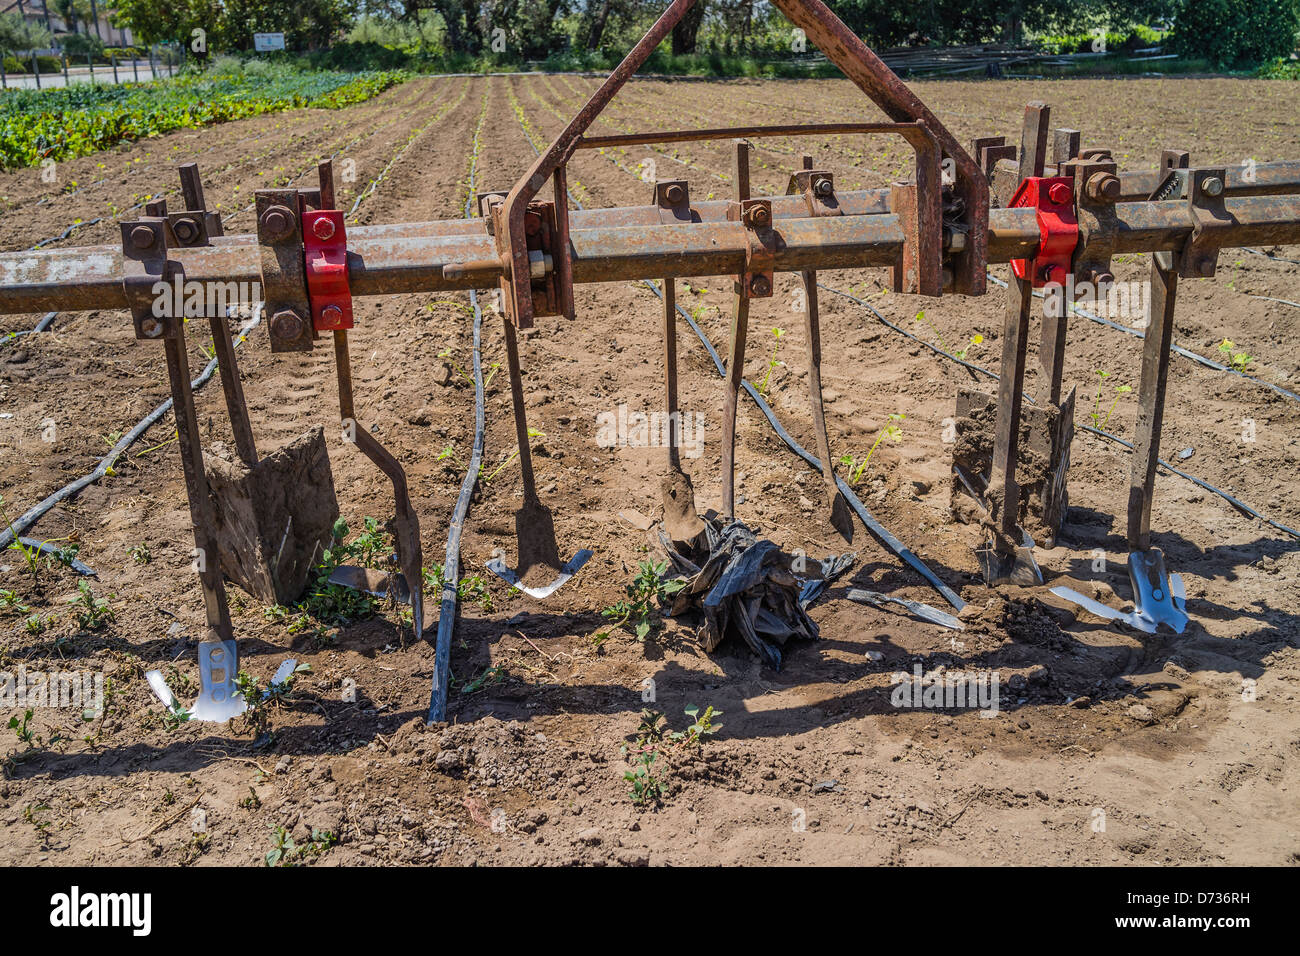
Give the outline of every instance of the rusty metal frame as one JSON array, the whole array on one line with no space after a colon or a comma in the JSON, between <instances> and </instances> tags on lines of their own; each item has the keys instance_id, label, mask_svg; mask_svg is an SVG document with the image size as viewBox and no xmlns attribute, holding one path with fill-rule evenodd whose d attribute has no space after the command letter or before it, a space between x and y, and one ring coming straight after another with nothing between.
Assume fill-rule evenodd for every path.
<instances>
[{"instance_id":1,"label":"rusty metal frame","mask_svg":"<svg viewBox=\"0 0 1300 956\"><path fill-rule=\"evenodd\" d=\"M954 257L954 290L975 296L984 292L987 243L988 184L977 165L947 129L902 80L887 67L821 0L773 0L775 6L896 123L915 123L927 129L954 164L955 191L963 203L962 224L967 237L964 249ZM498 230L504 233L504 255L509 267L509 316L517 328L531 328L536 312L530 272L525 218L533 201L549 179L553 181L556 205L566 205L565 168L586 130L697 0L674 0L571 121L512 187L502 206ZM942 221L919 215L915 228L933 235L933 243L941 244ZM567 214L557 217L558 244L564 250L569 241ZM926 202L938 202L938 197L925 193Z\"/></svg>"}]
</instances>

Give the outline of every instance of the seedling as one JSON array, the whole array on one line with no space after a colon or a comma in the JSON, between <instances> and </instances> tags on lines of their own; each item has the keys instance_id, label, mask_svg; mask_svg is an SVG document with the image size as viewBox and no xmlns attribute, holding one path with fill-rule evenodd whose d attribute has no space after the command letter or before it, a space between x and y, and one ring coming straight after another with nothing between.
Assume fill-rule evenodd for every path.
<instances>
[{"instance_id":1,"label":"seedling","mask_svg":"<svg viewBox=\"0 0 1300 956\"><path fill-rule=\"evenodd\" d=\"M851 455L843 455L839 461L846 469L849 484L854 486L858 484L870 461L879 446L886 438L895 443L902 442L902 433L900 423L907 417L901 413L891 413L886 423L879 432L875 441L865 457L860 460Z\"/></svg>"},{"instance_id":2,"label":"seedling","mask_svg":"<svg viewBox=\"0 0 1300 956\"><path fill-rule=\"evenodd\" d=\"M110 595L108 599L97 598L88 582L83 580L78 582L78 594L66 600L72 607L72 613L82 631L94 631L101 630L117 618L109 602L116 595Z\"/></svg>"},{"instance_id":3,"label":"seedling","mask_svg":"<svg viewBox=\"0 0 1300 956\"><path fill-rule=\"evenodd\" d=\"M495 477L518 457L520 452L517 446L508 457L490 474L483 479L484 483L490 483ZM530 440L546 437L544 432L531 427L528 427L528 436Z\"/></svg>"},{"instance_id":4,"label":"seedling","mask_svg":"<svg viewBox=\"0 0 1300 956\"><path fill-rule=\"evenodd\" d=\"M313 829L310 840L305 846L299 846L284 827L272 827L274 846L264 857L266 867L280 867L295 866L296 862L308 856L317 856L338 842L337 836L330 832Z\"/></svg>"},{"instance_id":5,"label":"seedling","mask_svg":"<svg viewBox=\"0 0 1300 956\"><path fill-rule=\"evenodd\" d=\"M982 335L977 333L970 338L967 346L960 350L952 353L955 357L964 361L969 353L970 349L983 344L984 338Z\"/></svg>"},{"instance_id":6,"label":"seedling","mask_svg":"<svg viewBox=\"0 0 1300 956\"><path fill-rule=\"evenodd\" d=\"M660 580L667 569L667 560L656 564L646 560L639 563L639 574L624 588L629 600L622 600L602 611L602 616L614 622L611 626L593 637L593 644L598 647L618 628L625 627L636 636L638 641L644 641L649 634L660 626L661 618L658 612L658 605L674 595L686 585L684 580Z\"/></svg>"},{"instance_id":7,"label":"seedling","mask_svg":"<svg viewBox=\"0 0 1300 956\"><path fill-rule=\"evenodd\" d=\"M473 377L454 359L451 347L449 347L438 353L438 357L446 360L456 373L466 380L471 387L475 384ZM493 379L501 367L501 362L490 363L484 376L483 386L485 391L489 388Z\"/></svg>"},{"instance_id":8,"label":"seedling","mask_svg":"<svg viewBox=\"0 0 1300 956\"><path fill-rule=\"evenodd\" d=\"M1114 387L1115 395L1104 418L1100 411L1103 388L1103 383L1113 374L1103 370L1097 370L1098 380L1094 404L1094 411L1089 415L1093 420L1094 427L1100 430L1105 428L1113 413L1119 398L1133 390L1130 385L1118 385Z\"/></svg>"},{"instance_id":9,"label":"seedling","mask_svg":"<svg viewBox=\"0 0 1300 956\"><path fill-rule=\"evenodd\" d=\"M30 609L27 605L22 602L14 591L0 589L0 614L7 616L26 614Z\"/></svg>"},{"instance_id":10,"label":"seedling","mask_svg":"<svg viewBox=\"0 0 1300 956\"><path fill-rule=\"evenodd\" d=\"M503 682L508 677L504 665L494 665L486 669L478 676L460 688L460 694L472 694L485 687Z\"/></svg>"},{"instance_id":11,"label":"seedling","mask_svg":"<svg viewBox=\"0 0 1300 956\"><path fill-rule=\"evenodd\" d=\"M766 398L769 393L770 376L775 368L779 366L784 366L785 363L778 360L778 355L784 330L775 326L771 331L774 337L773 349L764 378L759 387L760 393Z\"/></svg>"},{"instance_id":12,"label":"seedling","mask_svg":"<svg viewBox=\"0 0 1300 956\"><path fill-rule=\"evenodd\" d=\"M143 565L149 564L152 559L151 551L146 544L142 543L130 548L129 553L131 557L136 564Z\"/></svg>"},{"instance_id":13,"label":"seedling","mask_svg":"<svg viewBox=\"0 0 1300 956\"><path fill-rule=\"evenodd\" d=\"M944 352L948 352L949 350L937 328L926 316L925 311L921 310L915 316L914 321L923 323L932 331L941 348Z\"/></svg>"},{"instance_id":14,"label":"seedling","mask_svg":"<svg viewBox=\"0 0 1300 956\"><path fill-rule=\"evenodd\" d=\"M1230 367L1235 371L1244 372L1255 359L1243 351L1237 351L1237 345L1230 340L1226 338L1218 345L1218 350L1226 357Z\"/></svg>"},{"instance_id":15,"label":"seedling","mask_svg":"<svg viewBox=\"0 0 1300 956\"><path fill-rule=\"evenodd\" d=\"M494 608L492 596L484 579L477 574L459 579L457 586L457 593L459 601L475 603L489 614ZM445 568L441 565L436 564L429 568L423 569L424 582L429 591L440 595L445 583Z\"/></svg>"},{"instance_id":16,"label":"seedling","mask_svg":"<svg viewBox=\"0 0 1300 956\"><path fill-rule=\"evenodd\" d=\"M712 718L722 716L722 711L715 711L712 705L708 706L702 715L697 705L689 705L685 710L686 715L692 718L693 723L683 732L674 732L671 736L673 740L685 747L698 748L706 738L716 733L722 727L713 723Z\"/></svg>"}]
</instances>

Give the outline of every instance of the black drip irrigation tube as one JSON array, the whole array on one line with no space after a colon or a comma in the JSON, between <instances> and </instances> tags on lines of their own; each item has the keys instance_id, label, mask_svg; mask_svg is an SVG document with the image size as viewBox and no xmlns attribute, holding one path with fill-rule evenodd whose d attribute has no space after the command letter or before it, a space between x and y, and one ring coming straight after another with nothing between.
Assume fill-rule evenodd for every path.
<instances>
[{"instance_id":1,"label":"black drip irrigation tube","mask_svg":"<svg viewBox=\"0 0 1300 956\"><path fill-rule=\"evenodd\" d=\"M47 331L52 325L59 313L56 311L52 311L45 314L31 330L21 330L6 334L0 340L0 344L8 344L16 340L22 336Z\"/></svg>"},{"instance_id":2,"label":"black drip irrigation tube","mask_svg":"<svg viewBox=\"0 0 1300 956\"><path fill-rule=\"evenodd\" d=\"M1170 349L1175 353L1213 370L1229 373L1268 388L1288 398L1300 402L1300 395L1274 384L1247 374L1213 360L1173 343ZM1091 313L1072 305L1069 311L1102 325L1136 337L1145 340L1145 333L1141 330L1127 327ZM1003 289L1007 283L989 273L988 278ZM1034 296L1041 298L1043 294L1035 291Z\"/></svg>"},{"instance_id":3,"label":"black drip irrigation tube","mask_svg":"<svg viewBox=\"0 0 1300 956\"><path fill-rule=\"evenodd\" d=\"M1244 515L1257 519L1293 537L1300 539L1300 532L1264 515L1234 496L1197 477L1174 466L1162 458L1158 458L1158 464L1169 472L1179 476L1220 497ZM881 323L926 347L930 350L993 380L999 380L1000 376L982 367L958 358L918 337L889 321L871 305L851 294L819 284L819 288L853 302L872 313ZM1082 424L1077 427L1116 443L1132 452L1132 444L1118 436L1092 426ZM1031 404L1036 404L1031 396L1027 394L1023 397Z\"/></svg>"},{"instance_id":4,"label":"black drip irrigation tube","mask_svg":"<svg viewBox=\"0 0 1300 956\"><path fill-rule=\"evenodd\" d=\"M64 486L25 512L0 532L0 550L7 548L54 506L77 495L88 486L99 481L130 446L171 409L172 399L168 398L155 408L119 440L91 472ZM192 390L197 391L210 380L219 365L215 356L191 383ZM252 318L239 332L235 342L236 348L262 320L262 303L255 307Z\"/></svg>"},{"instance_id":5,"label":"black drip irrigation tube","mask_svg":"<svg viewBox=\"0 0 1300 956\"><path fill-rule=\"evenodd\" d=\"M481 468L485 438L485 398L481 364L481 335L483 315L476 290L470 290L470 303L474 313L472 366L475 389L475 429L471 456L450 521L442 575L442 589L435 646L435 673L428 716L429 723L445 720L448 697L450 670L450 651L458 610L460 558L460 542L464 524ZM474 201L482 117L474 138L474 149L468 183L469 193L465 207L465 218L470 218Z\"/></svg>"},{"instance_id":6,"label":"black drip irrigation tube","mask_svg":"<svg viewBox=\"0 0 1300 956\"><path fill-rule=\"evenodd\" d=\"M848 503L871 534L884 546L894 553L925 580L958 612L967 604L956 592L941 581L919 557L875 519L842 478L837 476L837 485ZM782 426L769 405L747 379L742 379L742 386L754 401L776 433L790 449L812 467L822 472L823 466L819 459L801 446ZM707 336L686 310L679 305L675 308L696 334L712 359L719 374L725 377L725 366ZM662 299L662 292L651 280L642 279L643 284ZM524 127L525 138L539 156L540 152ZM569 199L580 209L585 207L569 192Z\"/></svg>"}]
</instances>

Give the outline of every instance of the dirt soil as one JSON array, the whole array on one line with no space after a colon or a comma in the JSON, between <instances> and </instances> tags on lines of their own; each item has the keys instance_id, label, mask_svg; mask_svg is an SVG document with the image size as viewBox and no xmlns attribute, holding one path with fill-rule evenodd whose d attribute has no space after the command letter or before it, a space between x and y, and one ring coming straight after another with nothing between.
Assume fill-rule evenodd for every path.
<instances>
[{"instance_id":1,"label":"dirt soil","mask_svg":"<svg viewBox=\"0 0 1300 956\"><path fill-rule=\"evenodd\" d=\"M882 442L856 487L869 509L971 605L961 633L845 599L852 586L945 606L942 598L859 527L854 568L811 609L822 639L790 646L777 673L732 640L706 655L689 620L671 620L642 643L625 631L594 641L639 565L660 553L635 513L657 518L663 450L599 446L598 415L657 410L662 400L658 300L642 283L579 287L576 322L545 318L521 340L539 486L566 554L588 546L596 555L570 583L542 603L515 593L483 568L496 549L514 554L514 513L522 501L517 464L478 486L461 547L469 599L455 628L449 723L426 727L435 626L416 642L393 610L341 627L297 629L233 587L230 598L245 669L264 682L287 655L309 665L283 703L268 707L269 738L242 717L225 726L167 721L142 674L160 667L185 703L192 698L204 612L171 416L157 423L106 478L49 512L29 535L77 544L116 620L87 630L66 603L79 578L60 564L32 574L16 551L1 558L0 671L100 670L110 679L103 716L38 708L26 730L0 726L0 864L261 865L282 827L299 847L286 860L314 864L1276 864L1300 863L1299 557L1295 538L1243 515L1207 490L1163 470L1157 479L1153 539L1187 583L1188 631L1147 637L1103 622L1038 588L984 588L972 551L978 531L950 519L948 420L958 387L989 384L921 343L966 350L968 361L997 371L1004 295L930 300L889 294L882 269L823 274L825 285L854 293L923 341L906 339L849 299L822 295L826 409L834 454L863 457L895 413L903 440ZM32 169L0 174L0 248L105 244L149 194L175 195L174 164L194 159L231 232L250 232L253 191L268 184L312 185L314 162L333 155L350 223L460 218L471 190L508 188L597 85L578 77L419 78L343 113L298 112L166 135L65 164L52 185ZM1300 83L1224 80L918 82L914 89L962 141L1000 133L1015 142L1025 102L1048 101L1055 125L1083 130L1083 147L1110 146L1122 168L1151 168L1163 147L1190 149L1194 166L1300 158ZM123 311L60 314L51 331L0 343L0 492L10 518L92 468L113 441L169 395L162 349L136 341ZM470 366L470 298L460 294L359 300L352 348L358 417L405 465L421 523L425 567L440 563L473 432L473 391L450 363ZM1162 450L1180 466L1291 528L1300 527L1300 405L1266 387L1174 357ZM1224 250L1215 278L1183 282L1175 341L1211 358L1226 337L1251 356L1250 375L1300 391L1300 249ZM263 324L237 352L256 435L263 454L324 423L341 510L352 528L391 517L391 487L338 432L332 350L272 357ZM874 117L879 113L845 81L642 82L634 82L597 123L598 132ZM1056 548L1038 553L1046 578L1124 606L1128 451L1080 430L1073 442L1069 518ZM823 556L844 548L820 517L820 478L778 440L751 401L741 401L737 446L738 517L785 548ZM728 146L721 143L578 153L571 168L573 198L587 206L646 202L653 177L689 179L693 197L730 195ZM1077 420L1132 439L1141 341L1081 318L1072 321L1065 384L1079 389ZM814 449L795 279L778 276L776 297L754 304L746 376L761 382L780 339L768 399L790 433ZM886 185L908 171L900 142L836 137L755 143L755 190L780 193L805 148L847 188ZM703 455L683 458L702 508L719 508L722 382L698 339L680 323L682 408L706 420ZM654 769L663 799L637 806L624 779L646 707L682 732L690 705L721 710L721 729L696 748L663 740ZM894 673L999 672L1000 710L895 708ZM720 350L728 329L727 279L681 281L677 296ZM497 373L487 389L486 463L492 472L515 446L507 380ZM197 393L200 430L209 447L232 442L216 383ZM500 318L488 310L483 325L484 368L505 361ZM1117 280L1143 282L1150 266L1137 255L1116 261ZM4 316L0 331L30 329L40 316ZM207 362L197 329L189 338L192 368Z\"/></svg>"}]
</instances>

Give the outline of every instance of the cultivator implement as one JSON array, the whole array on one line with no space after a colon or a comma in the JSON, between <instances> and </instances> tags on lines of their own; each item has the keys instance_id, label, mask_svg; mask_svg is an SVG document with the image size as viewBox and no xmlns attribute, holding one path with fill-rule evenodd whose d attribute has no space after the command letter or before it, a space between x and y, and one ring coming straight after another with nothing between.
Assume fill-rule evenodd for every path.
<instances>
[{"instance_id":1,"label":"cultivator implement","mask_svg":"<svg viewBox=\"0 0 1300 956\"><path fill-rule=\"evenodd\" d=\"M195 422L181 319L156 315L159 283L257 283L262 290L272 352L308 350L323 332L333 336L344 433L393 482L396 565L387 576L342 568L334 579L411 602L417 638L423 631L419 526L402 467L355 418L347 340L354 296L500 288L524 498L516 518L517 565L496 557L488 567L535 598L547 597L582 567L589 549L562 560L550 512L537 494L517 332L550 315L575 319L574 284L649 279L663 280L664 396L670 431L662 492L665 530L676 543L694 540L703 528L690 481L680 464L675 280L683 277L726 276L734 283L723 418L721 513L735 516L734 441L751 305L774 294L775 273L798 273L804 290L810 405L825 488L825 520L847 539L854 533L850 510L836 473L822 405L818 271L889 267L894 291L928 296L985 294L988 265L1010 262L1000 379L996 396L964 395L962 408L991 425L983 459L954 461L955 480L976 505L984 539L977 556L988 585L1042 583L1027 524L1052 539L1065 519L1073 397L1061 394L1070 289L1107 287L1116 254L1152 253L1152 298L1145 340L1128 512L1129 566L1136 610L1124 615L1064 587L1054 591L1096 613L1153 632L1161 623L1181 633L1187 622L1182 586L1151 541L1150 519L1178 278L1213 276L1221 247L1300 242L1300 163L1257 164L1245 171L1191 167L1186 153L1167 152L1158 170L1121 172L1105 148L1081 149L1077 130L1051 130L1046 105L1029 105L1019 148L989 137L964 150L928 108L818 0L774 1L886 115L888 121L766 126L606 135L588 133L594 120L692 3L677 0L510 191L479 195L479 218L345 228L325 163L318 190L259 190L257 235L221 236L191 170L184 214L159 209L122 227L123 245L0 254L0 312L130 308L140 339L161 339L165 345L195 533L210 633L200 653L205 714L227 715L236 654L220 568L244 584L252 573L230 573L232 538L219 536ZM660 180L646 206L572 210L567 199L567 167L578 150L705 140L734 141L733 196L693 202L686 180ZM833 173L804 158L783 195L758 198L750 191L750 141L765 137L822 137L835 135L900 136L914 150L913 176L886 189L839 191ZM247 472L260 468L224 317L210 317L237 449ZM294 522L272 528L264 516L252 523L257 541L279 533L297 555L320 544L319 531ZM1045 295L1034 393L1026 394L1027 347L1036 289ZM906 549L866 517L869 530L905 558ZM290 578L268 553L260 559L272 581ZM962 603L949 588L926 576L958 610ZM1037 471L1026 472L1026 439Z\"/></svg>"}]
</instances>

